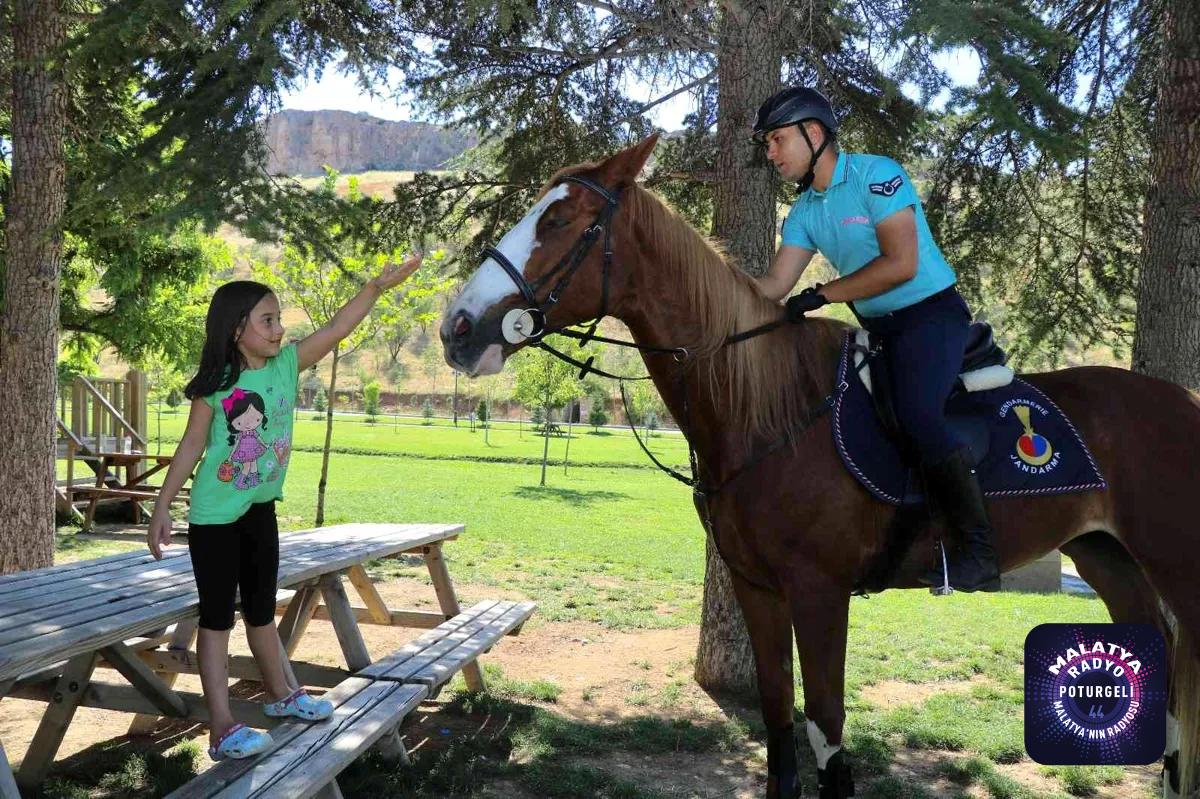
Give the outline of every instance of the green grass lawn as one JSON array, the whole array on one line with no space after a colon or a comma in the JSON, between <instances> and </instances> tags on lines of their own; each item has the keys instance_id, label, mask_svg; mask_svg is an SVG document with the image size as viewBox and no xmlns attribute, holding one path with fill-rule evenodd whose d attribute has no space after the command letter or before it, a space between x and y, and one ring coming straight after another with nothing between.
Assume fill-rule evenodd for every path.
<instances>
[{"instance_id":1,"label":"green grass lawn","mask_svg":"<svg viewBox=\"0 0 1200 799\"><path fill-rule=\"evenodd\" d=\"M397 427L340 420L335 430L335 452L330 469L325 521L462 522L467 532L446 549L455 580L513 588L539 602L538 619L589 621L620 629L672 627L699 623L705 544L688 489L650 467L629 435L580 435L571 444L572 464L564 476L561 461L566 441L554 439L547 487L539 487L541 439L498 425L486 447L481 433L411 420ZM862 797L933 797L924 784L885 773L900 755L926 751L961 795L1050 799L1089 794L1123 778L1121 770L1066 768L1042 770L1059 788L1034 793L1001 772L1024 757L1022 723L1022 650L1027 632L1039 623L1106 621L1102 603L1081 597L1007 594L931 598L925 591L893 592L852 602L848 661L846 746L852 755ZM604 796L646 799L668 796L578 762L580 757L680 751L743 752L763 734L753 711L727 723L678 725L649 716L586 723L568 722L552 712L560 687L550 681L518 683L493 672L490 694L474 699L451 688L450 714L485 714L506 719L503 734L464 740L432 755L418 755L414 768L397 771L372 756L351 767L342 783L346 796L495 796L496 785L514 784L536 796ZM185 779L200 750L191 743L164 751L130 754L116 747L91 781L59 777L46 796L150 796ZM323 423L300 418L281 517L286 530L312 526L319 466ZM934 687L920 702L887 709L865 699L870 687L890 680ZM59 546L59 560L96 556L128 544L82 544L63 534ZM377 579L400 574L423 578L424 569L386 560L370 566ZM681 464L686 454L681 441L659 435L652 444L660 455ZM669 687L631 697L628 704L670 706ZM164 435L179 436L182 415L163 419ZM801 754L810 791L813 766L801 732ZM957 761L936 760L947 751L962 755Z\"/></svg>"},{"instance_id":2,"label":"green grass lawn","mask_svg":"<svg viewBox=\"0 0 1200 799\"><path fill-rule=\"evenodd\" d=\"M436 418L427 426L421 418L381 416L376 424L368 424L360 414L336 414L332 443L335 450L368 454L404 454L408 456L438 459L475 459L505 462L541 462L544 439L533 434L528 423L495 422L486 435L478 425L473 432L464 417L456 428L448 419ZM587 425L575 425L570 442L569 463L654 468L627 429L602 429L598 434ZM295 450L321 452L325 434L324 416L301 410L296 416L293 431ZM648 442L656 457L669 465L687 467L687 444L676 432L655 432ZM186 412L162 414L161 437L163 451L171 452L181 436L186 422ZM550 459L561 463L567 453L568 437L550 436ZM152 411L149 418L150 451L156 450L158 423Z\"/></svg>"}]
</instances>

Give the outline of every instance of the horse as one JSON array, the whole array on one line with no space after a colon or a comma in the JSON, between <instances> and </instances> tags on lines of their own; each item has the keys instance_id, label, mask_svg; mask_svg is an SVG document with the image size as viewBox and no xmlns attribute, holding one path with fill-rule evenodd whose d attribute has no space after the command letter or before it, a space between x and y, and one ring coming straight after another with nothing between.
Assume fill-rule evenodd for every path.
<instances>
[{"instance_id":1,"label":"horse","mask_svg":"<svg viewBox=\"0 0 1200 799\"><path fill-rule=\"evenodd\" d=\"M848 610L853 588L886 545L893 508L873 497L844 468L835 449L829 415L817 412L831 394L845 324L817 317L783 324L784 309L759 293L755 282L667 205L635 181L658 140L654 135L602 161L563 168L549 180L529 212L485 257L441 320L439 331L447 364L471 377L497 373L512 354L551 333L607 315L622 320L639 346L648 373L695 454L695 474L706 492L697 492L696 507L726 565L751 639L768 752L767 799L790 799L801 794L794 726L793 633L801 668L805 728L815 756L820 799L840 799L854 794L849 760L842 748ZM1194 586L1195 565L1182 554L1200 552L1200 475L1191 446L1200 438L1200 403L1180 386L1117 368L1081 367L1021 376L1069 414L1109 483L1104 491L988 500L1001 568L1007 572L1058 548L1068 555L1105 604L1114 622L1151 624L1163 633L1172 660L1163 797L1187 796L1195 789L1200 719L1200 597ZM935 518L897 561L888 588L919 588L945 526ZM766 332L729 344L732 334L754 327Z\"/></svg>"}]
</instances>

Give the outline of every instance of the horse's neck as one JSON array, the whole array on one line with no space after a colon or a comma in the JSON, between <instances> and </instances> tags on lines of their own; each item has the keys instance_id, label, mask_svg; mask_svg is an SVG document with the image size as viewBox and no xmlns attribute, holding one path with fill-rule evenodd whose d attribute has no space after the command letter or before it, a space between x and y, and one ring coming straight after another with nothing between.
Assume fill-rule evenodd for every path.
<instances>
[{"instance_id":1,"label":"horse's neck","mask_svg":"<svg viewBox=\"0 0 1200 799\"><path fill-rule=\"evenodd\" d=\"M671 355L646 354L647 367L668 407L711 472L719 472L745 459L746 453L761 445L748 434L751 423L743 397L731 400L731 392L770 392L778 403L772 408L755 407L753 412L763 435L782 435L809 405L819 401L831 385L834 353L825 346L834 340L824 322L821 327L786 326L769 334L768 338L736 345L739 354L752 358L797 358L773 375L745 375L744 364L721 353L691 351L685 364L677 362ZM699 234L683 229L664 236L662 226L671 222L652 219L645 223L634 221L632 235L622 237L616 261L628 267L629 285L613 313L624 321L639 344L657 347L693 347L698 342L708 342L710 349L728 336L778 318L782 313L705 246L697 247ZM680 251L666 255L694 259L681 268L672 268L661 248L678 245ZM723 308L737 309L741 319L731 320L729 314L713 313L711 297ZM692 291L687 284L698 275L705 275L704 290ZM696 234L697 241L664 244L664 239L686 237ZM780 383L766 388L761 381L775 377Z\"/></svg>"},{"instance_id":2,"label":"horse's neck","mask_svg":"<svg viewBox=\"0 0 1200 799\"><path fill-rule=\"evenodd\" d=\"M721 401L726 392L712 392L710 380L727 387L733 380L719 352L717 356L704 356L689 352L689 358L681 363L673 355L649 353L643 356L647 369L668 409L708 469L719 473L730 464L740 462L751 443ZM710 335L702 309L693 308L677 286L672 288L642 286L638 292L641 301L631 310L620 315L636 342L645 346L671 348L689 345L693 342L706 340ZM710 478L719 480L720 474L711 474Z\"/></svg>"}]
</instances>

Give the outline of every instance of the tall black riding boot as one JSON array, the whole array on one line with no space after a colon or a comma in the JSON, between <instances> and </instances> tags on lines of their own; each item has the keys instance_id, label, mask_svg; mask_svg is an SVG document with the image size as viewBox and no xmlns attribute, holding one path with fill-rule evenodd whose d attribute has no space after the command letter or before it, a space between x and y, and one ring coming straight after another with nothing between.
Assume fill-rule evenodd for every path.
<instances>
[{"instance_id":1,"label":"tall black riding boot","mask_svg":"<svg viewBox=\"0 0 1200 799\"><path fill-rule=\"evenodd\" d=\"M941 509L948 525L962 535L966 549L948 562L949 583L956 590L967 592L981 591L998 591L1000 587L1000 574L993 544L993 533L982 491L970 462L969 450L965 447L954 451L944 459L925 468L926 486L928 493ZM940 564L921 578L927 585L941 585L944 578Z\"/></svg>"}]
</instances>

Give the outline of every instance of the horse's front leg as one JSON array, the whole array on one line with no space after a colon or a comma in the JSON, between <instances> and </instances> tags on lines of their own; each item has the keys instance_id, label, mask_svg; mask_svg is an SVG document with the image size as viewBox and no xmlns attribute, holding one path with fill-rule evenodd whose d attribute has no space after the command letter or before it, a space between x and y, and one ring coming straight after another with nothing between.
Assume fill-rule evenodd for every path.
<instances>
[{"instance_id":1,"label":"horse's front leg","mask_svg":"<svg viewBox=\"0 0 1200 799\"><path fill-rule=\"evenodd\" d=\"M767 731L768 764L767 799L794 799L801 796L794 735L794 688L792 646L791 612L783 595L752 584L730 570L734 592L745 619L756 663L756 672L762 714Z\"/></svg>"},{"instance_id":2,"label":"horse's front leg","mask_svg":"<svg viewBox=\"0 0 1200 799\"><path fill-rule=\"evenodd\" d=\"M854 795L854 786L849 765L842 750L842 739L844 719L844 674L850 588L813 567L803 567L791 573L787 590L801 665L807 733L818 767L819 799L843 799Z\"/></svg>"}]
</instances>

